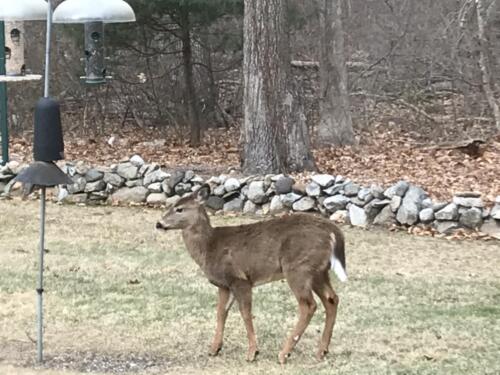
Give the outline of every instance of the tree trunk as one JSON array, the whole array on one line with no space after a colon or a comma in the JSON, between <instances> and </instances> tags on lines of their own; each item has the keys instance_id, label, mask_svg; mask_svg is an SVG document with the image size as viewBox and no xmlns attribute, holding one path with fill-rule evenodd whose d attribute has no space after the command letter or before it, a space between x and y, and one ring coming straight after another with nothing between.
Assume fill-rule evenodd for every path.
<instances>
[{"instance_id":1,"label":"tree trunk","mask_svg":"<svg viewBox=\"0 0 500 375\"><path fill-rule=\"evenodd\" d=\"M477 10L478 32L480 47L480 52L479 63L482 75L482 86L490 107L493 113L497 129L500 133L500 107L495 95L494 85L491 74L492 65L490 57L490 45L487 33L486 32L487 27L486 8L483 0L477 0L476 3Z\"/></svg>"},{"instance_id":2,"label":"tree trunk","mask_svg":"<svg viewBox=\"0 0 500 375\"><path fill-rule=\"evenodd\" d=\"M350 110L350 103L347 85L347 69L345 59L343 26L342 25L342 8L340 0L319 0L320 6L321 43L320 64L320 121L317 140L318 146L336 146L351 145L355 143L355 139Z\"/></svg>"},{"instance_id":3,"label":"tree trunk","mask_svg":"<svg viewBox=\"0 0 500 375\"><path fill-rule=\"evenodd\" d=\"M193 147L198 147L201 143L201 126L196 89L194 81L194 71L191 39L189 11L183 7L180 12L181 35L182 47L182 58L185 84L184 99L190 125L190 145Z\"/></svg>"},{"instance_id":4,"label":"tree trunk","mask_svg":"<svg viewBox=\"0 0 500 375\"><path fill-rule=\"evenodd\" d=\"M300 112L301 106L296 104L293 87L290 83L291 77L286 15L286 0L245 0L244 31L244 125L242 129L243 155L243 170L247 173L267 174L272 173L284 173L292 170L302 170L311 164L312 158L309 147L309 137Z\"/></svg>"}]
</instances>

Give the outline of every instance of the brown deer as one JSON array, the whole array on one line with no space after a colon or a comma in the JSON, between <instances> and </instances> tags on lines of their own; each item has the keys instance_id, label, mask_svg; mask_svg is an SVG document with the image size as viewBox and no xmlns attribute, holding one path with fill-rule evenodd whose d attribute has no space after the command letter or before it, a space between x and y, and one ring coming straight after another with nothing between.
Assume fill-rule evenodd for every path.
<instances>
[{"instance_id":1,"label":"brown deer","mask_svg":"<svg viewBox=\"0 0 500 375\"><path fill-rule=\"evenodd\" d=\"M258 353L257 344L252 319L252 287L281 279L286 279L299 304L299 320L279 354L279 362L283 365L306 329L317 307L313 296L313 292L319 297L326 310L326 320L317 356L320 360L327 354L336 317L339 300L330 283L329 270L333 270L341 281L347 281L343 238L341 230L329 220L306 214L295 214L246 225L232 226L212 227L203 203L210 193L210 186L204 185L198 192L183 198L170 208L156 225L157 229L170 230L182 230L182 234L187 250L211 283L218 287L217 324L215 335L208 354L216 356L222 347L225 322L235 298L238 303L240 312L245 323L249 345L247 356L247 361L253 361Z\"/></svg>"}]
</instances>

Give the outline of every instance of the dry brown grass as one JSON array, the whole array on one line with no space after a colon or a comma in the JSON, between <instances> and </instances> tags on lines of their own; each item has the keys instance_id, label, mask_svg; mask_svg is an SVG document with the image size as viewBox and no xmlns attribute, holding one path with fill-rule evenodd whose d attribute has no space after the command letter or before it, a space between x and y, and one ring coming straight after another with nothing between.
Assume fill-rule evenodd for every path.
<instances>
[{"instance_id":1,"label":"dry brown grass","mask_svg":"<svg viewBox=\"0 0 500 375\"><path fill-rule=\"evenodd\" d=\"M414 237L399 233L371 232L346 228L349 283L335 286L342 300L330 355L326 361L319 363L313 358L323 322L323 313L320 308L284 371L277 363L277 354L282 341L296 320L296 304L285 283L277 282L256 289L254 314L261 352L257 362L249 364L244 361L246 338L243 325L235 307L229 317L224 350L218 358L211 358L206 355L215 324L215 288L208 283L184 250L179 233L158 233L153 226L160 215L160 211L145 209L72 207L48 205L46 293L46 364L42 369L34 366L35 308L36 249L38 234L38 207L36 202L0 201L0 374L75 374L87 371L144 373L211 374L500 374L500 247L497 242L460 242ZM216 225L237 223L242 219L216 218Z\"/></svg>"}]
</instances>

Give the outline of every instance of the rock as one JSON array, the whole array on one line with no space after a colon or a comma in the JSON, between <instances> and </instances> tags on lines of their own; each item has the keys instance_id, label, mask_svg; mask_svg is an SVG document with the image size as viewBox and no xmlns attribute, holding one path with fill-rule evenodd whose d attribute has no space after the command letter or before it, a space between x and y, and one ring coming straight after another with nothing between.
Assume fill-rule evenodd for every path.
<instances>
[{"instance_id":1,"label":"rock","mask_svg":"<svg viewBox=\"0 0 500 375\"><path fill-rule=\"evenodd\" d=\"M304 197L299 200L294 203L293 203L292 207L294 211L305 212L314 209L315 205L315 201L313 198L309 197Z\"/></svg>"},{"instance_id":2,"label":"rock","mask_svg":"<svg viewBox=\"0 0 500 375\"><path fill-rule=\"evenodd\" d=\"M169 174L160 169L159 169L152 172L146 174L144 178L144 184L145 186L149 186L151 184L159 182L160 183L162 182L170 176Z\"/></svg>"},{"instance_id":3,"label":"rock","mask_svg":"<svg viewBox=\"0 0 500 375\"><path fill-rule=\"evenodd\" d=\"M161 183L162 189L163 192L169 197L174 195L175 193L174 187L173 189L172 187L171 189L168 178Z\"/></svg>"},{"instance_id":4,"label":"rock","mask_svg":"<svg viewBox=\"0 0 500 375\"><path fill-rule=\"evenodd\" d=\"M88 193L92 193L101 191L105 189L106 188L106 184L103 180L99 180L99 181L87 183L85 187L84 192Z\"/></svg>"},{"instance_id":5,"label":"rock","mask_svg":"<svg viewBox=\"0 0 500 375\"><path fill-rule=\"evenodd\" d=\"M448 202L434 202L432 206L433 210L436 212L441 210L448 205Z\"/></svg>"},{"instance_id":6,"label":"rock","mask_svg":"<svg viewBox=\"0 0 500 375\"><path fill-rule=\"evenodd\" d=\"M381 226L390 226L396 222L395 214L392 210L390 206L385 206L380 212L373 220L373 224Z\"/></svg>"},{"instance_id":7,"label":"rock","mask_svg":"<svg viewBox=\"0 0 500 375\"><path fill-rule=\"evenodd\" d=\"M272 197L270 205L270 213L273 214L277 214L282 212L285 211L285 206L282 201L280 196L279 195L275 195L277 196Z\"/></svg>"},{"instance_id":8,"label":"rock","mask_svg":"<svg viewBox=\"0 0 500 375\"><path fill-rule=\"evenodd\" d=\"M374 199L374 195L371 193L371 189L367 188L361 188L358 193L357 198L363 201L363 202L367 203L373 199Z\"/></svg>"},{"instance_id":9,"label":"rock","mask_svg":"<svg viewBox=\"0 0 500 375\"><path fill-rule=\"evenodd\" d=\"M345 180L344 176L340 175L337 175L335 179L335 184L340 184L344 182Z\"/></svg>"},{"instance_id":10,"label":"rock","mask_svg":"<svg viewBox=\"0 0 500 375\"><path fill-rule=\"evenodd\" d=\"M432 210L433 206L433 203L431 198L427 198L422 201L422 208L424 209L431 208Z\"/></svg>"},{"instance_id":11,"label":"rock","mask_svg":"<svg viewBox=\"0 0 500 375\"><path fill-rule=\"evenodd\" d=\"M130 163L138 168L141 168L145 163L145 162L142 157L138 155L134 155L129 159Z\"/></svg>"},{"instance_id":12,"label":"rock","mask_svg":"<svg viewBox=\"0 0 500 375\"><path fill-rule=\"evenodd\" d=\"M500 205L500 196L497 196L495 200L495 203Z\"/></svg>"},{"instance_id":13,"label":"rock","mask_svg":"<svg viewBox=\"0 0 500 375\"><path fill-rule=\"evenodd\" d=\"M417 223L419 218L419 212L422 206L422 202L427 196L424 190L419 187L411 185L408 189L398 210L396 218L399 223L409 225L413 225Z\"/></svg>"},{"instance_id":14,"label":"rock","mask_svg":"<svg viewBox=\"0 0 500 375\"><path fill-rule=\"evenodd\" d=\"M80 176L80 177L73 178L73 180L74 184L70 185L67 185L67 189L70 194L84 193L85 187L87 183L85 179L85 178Z\"/></svg>"},{"instance_id":15,"label":"rock","mask_svg":"<svg viewBox=\"0 0 500 375\"><path fill-rule=\"evenodd\" d=\"M148 190L142 186L139 186L131 188L125 187L118 190L110 197L112 203L116 204L121 203L141 203L145 202L148 194Z\"/></svg>"},{"instance_id":16,"label":"rock","mask_svg":"<svg viewBox=\"0 0 500 375\"><path fill-rule=\"evenodd\" d=\"M142 177L159 169L160 169L160 166L158 164L154 163L153 163L149 165L148 164L144 164L144 165L140 167L139 172L140 177Z\"/></svg>"},{"instance_id":17,"label":"rock","mask_svg":"<svg viewBox=\"0 0 500 375\"><path fill-rule=\"evenodd\" d=\"M59 188L58 190L57 201L60 202L64 202L65 200L69 195L69 193L67 189L63 188Z\"/></svg>"},{"instance_id":18,"label":"rock","mask_svg":"<svg viewBox=\"0 0 500 375\"><path fill-rule=\"evenodd\" d=\"M182 182L187 183L191 182L195 175L194 171L190 170L187 170L184 175Z\"/></svg>"},{"instance_id":19,"label":"rock","mask_svg":"<svg viewBox=\"0 0 500 375\"><path fill-rule=\"evenodd\" d=\"M442 209L435 213L435 218L440 221L456 221L458 218L458 210L457 206L453 203L450 203Z\"/></svg>"},{"instance_id":20,"label":"rock","mask_svg":"<svg viewBox=\"0 0 500 375\"><path fill-rule=\"evenodd\" d=\"M103 180L105 183L110 184L116 187L120 187L124 185L125 181L124 179L117 174L113 173L106 172L105 174L104 172Z\"/></svg>"},{"instance_id":21,"label":"rock","mask_svg":"<svg viewBox=\"0 0 500 375\"><path fill-rule=\"evenodd\" d=\"M143 180L141 179L135 179L133 180L129 180L125 182L125 185L130 188L137 187L142 187L143 185Z\"/></svg>"},{"instance_id":22,"label":"rock","mask_svg":"<svg viewBox=\"0 0 500 375\"><path fill-rule=\"evenodd\" d=\"M367 203L360 199L356 196L357 197L351 198L351 202L356 205L360 207L364 207Z\"/></svg>"},{"instance_id":23,"label":"rock","mask_svg":"<svg viewBox=\"0 0 500 375\"><path fill-rule=\"evenodd\" d=\"M280 176L275 182L275 190L277 195L286 194L292 192L292 188L294 184L294 182L293 178L286 176Z\"/></svg>"},{"instance_id":24,"label":"rock","mask_svg":"<svg viewBox=\"0 0 500 375\"><path fill-rule=\"evenodd\" d=\"M190 180L191 183L198 184L202 185L204 183L204 179L200 176L196 175Z\"/></svg>"},{"instance_id":25,"label":"rock","mask_svg":"<svg viewBox=\"0 0 500 375\"><path fill-rule=\"evenodd\" d=\"M167 197L162 193L151 193L153 194L149 194L146 201L149 205L160 205L166 203Z\"/></svg>"},{"instance_id":26,"label":"rock","mask_svg":"<svg viewBox=\"0 0 500 375\"><path fill-rule=\"evenodd\" d=\"M324 200L323 204L326 209L331 212L334 212L338 210L344 210L349 202L350 202L350 199L342 195L334 195L336 196L329 197Z\"/></svg>"},{"instance_id":27,"label":"rock","mask_svg":"<svg viewBox=\"0 0 500 375\"><path fill-rule=\"evenodd\" d=\"M306 194L310 197L317 197L321 195L321 187L317 184L314 182L312 182L306 185Z\"/></svg>"},{"instance_id":28,"label":"rock","mask_svg":"<svg viewBox=\"0 0 500 375\"><path fill-rule=\"evenodd\" d=\"M77 162L74 168L75 168L75 173L83 176L88 172L89 168L83 161L78 161L80 162Z\"/></svg>"},{"instance_id":29,"label":"rock","mask_svg":"<svg viewBox=\"0 0 500 375\"><path fill-rule=\"evenodd\" d=\"M434 221L434 226L437 231L442 234L450 234L461 226L455 221Z\"/></svg>"},{"instance_id":30,"label":"rock","mask_svg":"<svg viewBox=\"0 0 500 375\"><path fill-rule=\"evenodd\" d=\"M320 174L316 175L313 175L311 178L313 182L314 182L323 188L327 188L331 186L335 183L335 177L331 175L327 174Z\"/></svg>"},{"instance_id":31,"label":"rock","mask_svg":"<svg viewBox=\"0 0 500 375\"><path fill-rule=\"evenodd\" d=\"M345 197L346 196L351 197L357 196L360 190L360 186L352 182L347 182L349 183L345 184L343 188Z\"/></svg>"},{"instance_id":32,"label":"rock","mask_svg":"<svg viewBox=\"0 0 500 375\"><path fill-rule=\"evenodd\" d=\"M268 198L265 193L266 190L264 186L264 182L262 181L254 181L249 184L249 187L247 195L247 196L249 200L256 204L262 204L266 202Z\"/></svg>"},{"instance_id":33,"label":"rock","mask_svg":"<svg viewBox=\"0 0 500 375\"><path fill-rule=\"evenodd\" d=\"M247 200L244 204L243 209L243 213L246 214L254 214L257 212L258 206L251 201L249 200Z\"/></svg>"},{"instance_id":34,"label":"rock","mask_svg":"<svg viewBox=\"0 0 500 375\"><path fill-rule=\"evenodd\" d=\"M306 185L302 182L298 181L297 183L296 181L292 187L292 192L297 193L295 194L300 194L301 196L306 195Z\"/></svg>"},{"instance_id":35,"label":"rock","mask_svg":"<svg viewBox=\"0 0 500 375\"><path fill-rule=\"evenodd\" d=\"M374 199L365 206L364 208L367 218L369 222L373 221L383 208L389 204L384 202L388 202L388 200L384 200Z\"/></svg>"},{"instance_id":36,"label":"rock","mask_svg":"<svg viewBox=\"0 0 500 375\"><path fill-rule=\"evenodd\" d=\"M330 195L328 196L333 196L340 193L340 192L343 188L343 184L338 185L332 186L328 188L323 190L325 194Z\"/></svg>"},{"instance_id":37,"label":"rock","mask_svg":"<svg viewBox=\"0 0 500 375\"><path fill-rule=\"evenodd\" d=\"M403 180L401 180L394 185L388 188L384 193L385 196L391 199L395 196L398 196L403 197L406 193L410 186L411 185L407 182Z\"/></svg>"},{"instance_id":38,"label":"rock","mask_svg":"<svg viewBox=\"0 0 500 375\"><path fill-rule=\"evenodd\" d=\"M228 178L224 183L224 187L225 191L229 192L238 190L241 186L241 185L238 179L234 178Z\"/></svg>"},{"instance_id":39,"label":"rock","mask_svg":"<svg viewBox=\"0 0 500 375\"><path fill-rule=\"evenodd\" d=\"M481 227L480 231L492 237L500 240L500 221L496 220L490 220L492 219L485 221Z\"/></svg>"},{"instance_id":40,"label":"rock","mask_svg":"<svg viewBox=\"0 0 500 375\"><path fill-rule=\"evenodd\" d=\"M381 209L382 208L388 205L392 202L392 200L384 199L382 200L378 199L374 199L374 200L370 202L373 206Z\"/></svg>"},{"instance_id":41,"label":"rock","mask_svg":"<svg viewBox=\"0 0 500 375\"><path fill-rule=\"evenodd\" d=\"M181 183L184 177L185 173L182 171L177 171L173 173L168 180L168 184L171 189L173 190L177 184Z\"/></svg>"},{"instance_id":42,"label":"rock","mask_svg":"<svg viewBox=\"0 0 500 375\"><path fill-rule=\"evenodd\" d=\"M176 195L170 197L168 197L165 202L165 206L168 208L172 207L173 206L180 201L181 197Z\"/></svg>"},{"instance_id":43,"label":"rock","mask_svg":"<svg viewBox=\"0 0 500 375\"><path fill-rule=\"evenodd\" d=\"M292 193L284 194L283 194L279 196L281 201L285 207L292 207L293 203L302 198L302 196L298 194L291 192Z\"/></svg>"},{"instance_id":44,"label":"rock","mask_svg":"<svg viewBox=\"0 0 500 375\"><path fill-rule=\"evenodd\" d=\"M473 207L482 208L484 207L484 205L481 198L473 197L464 197L454 196L453 199L453 203L459 206L471 208Z\"/></svg>"},{"instance_id":45,"label":"rock","mask_svg":"<svg viewBox=\"0 0 500 375\"><path fill-rule=\"evenodd\" d=\"M132 180L137 178L138 176L138 168L128 161L127 163L123 163L118 165L117 170L117 174L127 180Z\"/></svg>"},{"instance_id":46,"label":"rock","mask_svg":"<svg viewBox=\"0 0 500 375\"><path fill-rule=\"evenodd\" d=\"M493 219L500 220L500 203L496 203L496 204L492 209L490 213L490 215Z\"/></svg>"},{"instance_id":47,"label":"rock","mask_svg":"<svg viewBox=\"0 0 500 375\"><path fill-rule=\"evenodd\" d=\"M481 197L481 193L477 192L473 192L467 191L465 192L457 192L457 193L453 195L457 197L470 198L479 198Z\"/></svg>"},{"instance_id":48,"label":"rock","mask_svg":"<svg viewBox=\"0 0 500 375\"><path fill-rule=\"evenodd\" d=\"M232 212L235 213L237 212L241 212L243 208L243 201L239 198L237 198L225 203L223 207L224 212L228 213Z\"/></svg>"},{"instance_id":49,"label":"rock","mask_svg":"<svg viewBox=\"0 0 500 375\"><path fill-rule=\"evenodd\" d=\"M213 195L218 196L223 196L226 192L224 185L223 184L215 187L212 192L213 192Z\"/></svg>"},{"instance_id":50,"label":"rock","mask_svg":"<svg viewBox=\"0 0 500 375\"><path fill-rule=\"evenodd\" d=\"M385 198L383 186L382 188L380 185L372 184L370 188L370 192L373 197L379 199L383 199Z\"/></svg>"},{"instance_id":51,"label":"rock","mask_svg":"<svg viewBox=\"0 0 500 375\"><path fill-rule=\"evenodd\" d=\"M349 217L351 225L355 226L366 227L368 224L368 219L364 209L355 205L356 204L351 204L349 207Z\"/></svg>"},{"instance_id":52,"label":"rock","mask_svg":"<svg viewBox=\"0 0 500 375\"><path fill-rule=\"evenodd\" d=\"M431 206L431 208L424 208L419 214L419 218L421 222L427 224L433 221L434 219L434 211Z\"/></svg>"},{"instance_id":53,"label":"rock","mask_svg":"<svg viewBox=\"0 0 500 375\"><path fill-rule=\"evenodd\" d=\"M187 183L179 183L175 186L174 190L177 195L181 196L191 191L191 185Z\"/></svg>"},{"instance_id":54,"label":"rock","mask_svg":"<svg viewBox=\"0 0 500 375\"><path fill-rule=\"evenodd\" d=\"M223 209L225 202L221 197L212 195L212 196L209 197L205 203L205 205L213 210L218 211Z\"/></svg>"},{"instance_id":55,"label":"rock","mask_svg":"<svg viewBox=\"0 0 500 375\"><path fill-rule=\"evenodd\" d=\"M461 214L459 219L459 223L465 227L468 228L473 229L477 229L482 226L483 221L482 214L482 210L476 207L472 207ZM464 198L467 199L478 199L476 198Z\"/></svg>"},{"instance_id":56,"label":"rock","mask_svg":"<svg viewBox=\"0 0 500 375\"><path fill-rule=\"evenodd\" d=\"M397 212L402 202L402 197L398 196L399 195L394 195L391 199L390 207L393 212Z\"/></svg>"},{"instance_id":57,"label":"rock","mask_svg":"<svg viewBox=\"0 0 500 375\"><path fill-rule=\"evenodd\" d=\"M94 192L89 194L88 196L87 203L90 204L102 203L103 202L108 198L108 195L104 192L106 191L101 191L97 192Z\"/></svg>"},{"instance_id":58,"label":"rock","mask_svg":"<svg viewBox=\"0 0 500 375\"><path fill-rule=\"evenodd\" d=\"M154 183L153 183L147 186L148 190L152 193L162 193L162 183L158 182Z\"/></svg>"},{"instance_id":59,"label":"rock","mask_svg":"<svg viewBox=\"0 0 500 375\"><path fill-rule=\"evenodd\" d=\"M339 210L335 212L330 216L330 220L337 223L345 223L348 217L348 211L346 210Z\"/></svg>"}]
</instances>

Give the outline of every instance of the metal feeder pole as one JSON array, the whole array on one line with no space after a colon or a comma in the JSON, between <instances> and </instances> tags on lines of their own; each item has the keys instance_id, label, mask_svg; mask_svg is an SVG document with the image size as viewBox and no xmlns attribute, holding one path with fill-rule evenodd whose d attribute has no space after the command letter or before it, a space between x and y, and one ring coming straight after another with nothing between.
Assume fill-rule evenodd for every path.
<instances>
[{"instance_id":1,"label":"metal feeder pole","mask_svg":"<svg viewBox=\"0 0 500 375\"><path fill-rule=\"evenodd\" d=\"M43 281L44 263L45 241L45 222L46 200L46 186L41 186L40 207L40 233L39 256L39 274L37 286L37 360L40 365L43 361ZM45 64L44 91L44 97L49 98L50 60L51 39L52 17L52 1L48 0L47 17L46 43Z\"/></svg>"},{"instance_id":2,"label":"metal feeder pole","mask_svg":"<svg viewBox=\"0 0 500 375\"><path fill-rule=\"evenodd\" d=\"M7 105L7 86L6 82L0 82L0 133L2 154L1 156L2 164L6 164L9 160L9 139L8 128ZM0 75L6 75L6 70L5 41L4 22L0 20Z\"/></svg>"}]
</instances>

